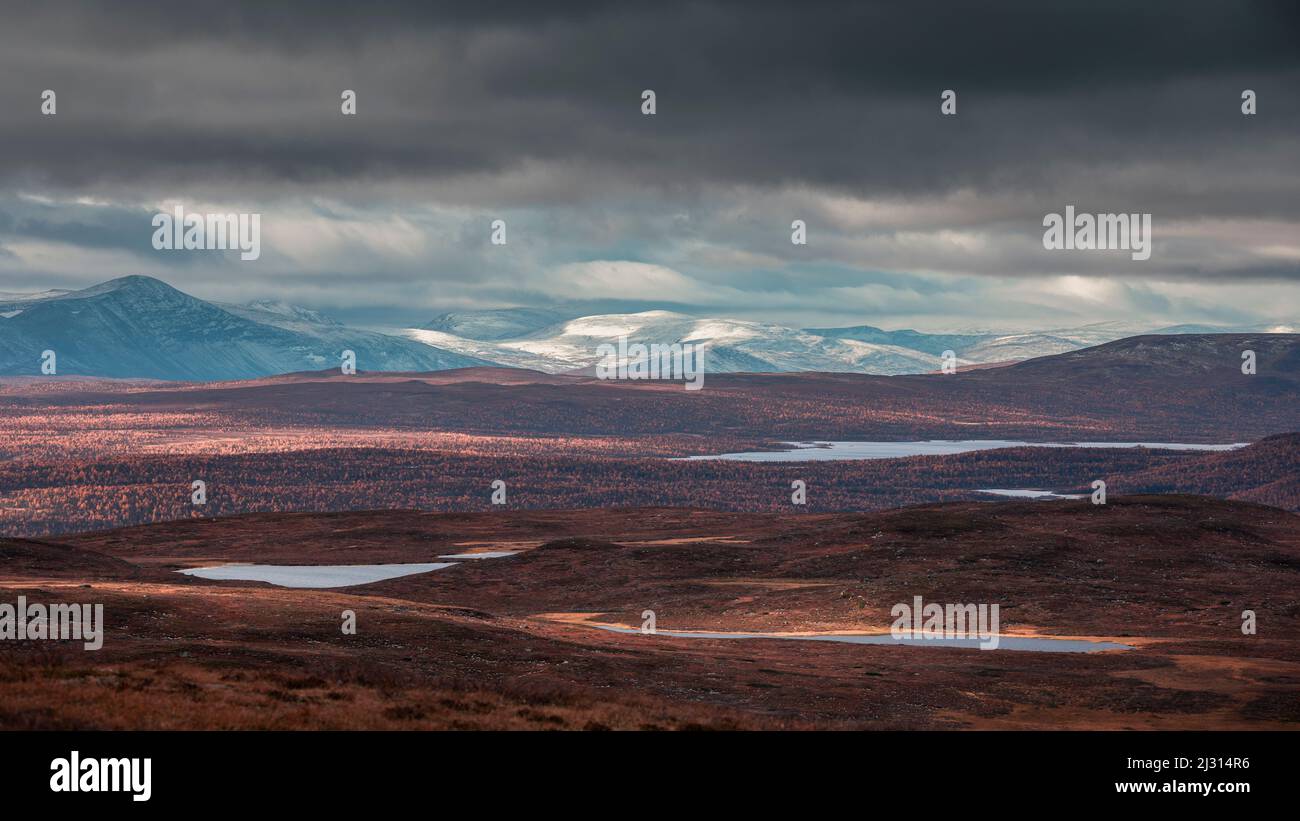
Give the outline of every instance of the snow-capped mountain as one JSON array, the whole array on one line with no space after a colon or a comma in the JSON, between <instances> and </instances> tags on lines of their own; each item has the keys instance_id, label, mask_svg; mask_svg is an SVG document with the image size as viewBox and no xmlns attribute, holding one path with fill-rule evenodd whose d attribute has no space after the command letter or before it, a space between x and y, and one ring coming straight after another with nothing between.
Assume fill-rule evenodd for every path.
<instances>
[{"instance_id":1,"label":"snow-capped mountain","mask_svg":"<svg viewBox=\"0 0 1300 821\"><path fill-rule=\"evenodd\" d=\"M338 366L344 348L356 352L358 370L437 370L487 364L480 360L397 337L347 328L313 313L261 305L223 307L194 298L154 278L130 275L78 291L39 295L0 304L6 316L0 318L0 375L40 374L42 351L55 351L58 374L191 380L239 379Z\"/></svg>"},{"instance_id":2,"label":"snow-capped mountain","mask_svg":"<svg viewBox=\"0 0 1300 821\"><path fill-rule=\"evenodd\" d=\"M553 373L592 368L601 358L596 351L601 344L616 344L624 336L630 343L693 343L704 347L707 372L837 371L841 372L912 373L936 370L941 361L928 352L906 347L844 338L831 338L783 326L723 318L699 318L667 311L647 311L627 314L607 314L574 318L511 339L469 340L441 330L405 329L407 337L466 355Z\"/></svg>"},{"instance_id":3,"label":"snow-capped mountain","mask_svg":"<svg viewBox=\"0 0 1300 821\"><path fill-rule=\"evenodd\" d=\"M772 324L721 318L699 318L667 311L595 315L567 319L510 337L508 330L539 322L548 312L525 309L445 314L425 327L401 331L411 339L451 351L504 364L555 373L589 369L598 362L597 346L627 337L628 343L698 343L706 349L705 366L708 372L822 371L885 374L925 373L940 369L944 351L954 351L959 366L1012 362L1066 352L1142 334L1258 332L1283 329L1252 327L1176 326L1161 328L1114 322L1016 334L970 333L926 333L908 329L889 331L871 326L796 329Z\"/></svg>"}]
</instances>

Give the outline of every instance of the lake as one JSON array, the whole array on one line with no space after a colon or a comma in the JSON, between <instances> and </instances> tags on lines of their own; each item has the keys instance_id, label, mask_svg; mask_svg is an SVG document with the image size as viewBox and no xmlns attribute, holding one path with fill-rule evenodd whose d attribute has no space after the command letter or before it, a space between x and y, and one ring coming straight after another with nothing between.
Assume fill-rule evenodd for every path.
<instances>
[{"instance_id":1,"label":"lake","mask_svg":"<svg viewBox=\"0 0 1300 821\"><path fill-rule=\"evenodd\" d=\"M1129 448L1142 447L1154 449L1204 451L1224 451L1244 447L1247 443L1219 444L1159 443L1149 442L1031 442L1015 440L929 440L925 441L832 441L786 442L790 449L777 451L761 451L675 457L682 460L713 460L775 462L884 459L934 455L948 455L985 450L1019 447L1102 448Z\"/></svg>"},{"instance_id":2,"label":"lake","mask_svg":"<svg viewBox=\"0 0 1300 821\"><path fill-rule=\"evenodd\" d=\"M1086 494L1060 494L1053 491L1032 489L980 489L975 492L1007 497L1051 500L1064 499L1081 499L1086 498Z\"/></svg>"},{"instance_id":3,"label":"lake","mask_svg":"<svg viewBox=\"0 0 1300 821\"><path fill-rule=\"evenodd\" d=\"M905 645L978 649L982 639L930 639L906 637L895 639L892 634L851 634L783 635L774 634L677 631L659 630L651 635L693 639L779 639L881 645ZM1040 652L1056 652L1087 653L1111 650L1132 649L1132 645L1113 642L1068 638L1032 637L1020 637L1000 635L997 650ZM601 629L618 633L641 634L640 629L596 624Z\"/></svg>"},{"instance_id":4,"label":"lake","mask_svg":"<svg viewBox=\"0 0 1300 821\"><path fill-rule=\"evenodd\" d=\"M519 551L485 551L476 553L461 553L444 555L437 557L443 559L456 559L460 560L469 559L486 559L506 557L516 555Z\"/></svg>"},{"instance_id":5,"label":"lake","mask_svg":"<svg viewBox=\"0 0 1300 821\"><path fill-rule=\"evenodd\" d=\"M456 562L359 565L280 565L234 564L187 569L178 572L206 579L223 580L261 581L288 588L333 588L360 585L452 567Z\"/></svg>"}]
</instances>

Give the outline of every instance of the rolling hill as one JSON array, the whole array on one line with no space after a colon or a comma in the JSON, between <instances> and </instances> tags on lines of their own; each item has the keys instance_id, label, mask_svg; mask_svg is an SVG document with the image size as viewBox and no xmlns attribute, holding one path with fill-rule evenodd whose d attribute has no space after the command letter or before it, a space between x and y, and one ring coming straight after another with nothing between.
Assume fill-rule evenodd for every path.
<instances>
[{"instance_id":1,"label":"rolling hill","mask_svg":"<svg viewBox=\"0 0 1300 821\"><path fill-rule=\"evenodd\" d=\"M702 390L689 392L672 382L600 380L580 375L546 375L520 370L476 368L427 374L363 373L347 377L334 369L257 380L175 388L143 388L126 392L100 391L93 383L57 393L18 392L9 401L26 406L59 407L67 405L112 403L125 407L183 410L197 405L238 413L253 412L285 424L391 426L407 429L512 434L640 436L674 434L742 439L746 442L992 438L1038 441L1129 441L1242 442L1297 430L1300 401L1300 334L1215 334L1137 337L1002 367L941 374L885 376L845 373L748 373L708 375ZM1240 354L1245 348L1257 351L1258 374L1242 375Z\"/></svg>"}]
</instances>

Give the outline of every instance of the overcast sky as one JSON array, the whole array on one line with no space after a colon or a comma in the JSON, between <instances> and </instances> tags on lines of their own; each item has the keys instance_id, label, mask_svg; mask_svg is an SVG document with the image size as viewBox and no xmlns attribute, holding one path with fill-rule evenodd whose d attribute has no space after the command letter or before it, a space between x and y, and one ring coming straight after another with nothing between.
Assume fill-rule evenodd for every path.
<instances>
[{"instance_id":1,"label":"overcast sky","mask_svg":"<svg viewBox=\"0 0 1300 821\"><path fill-rule=\"evenodd\" d=\"M1096 321L1297 324L1300 302L1300 4L1279 3L809 3L634 3L477 2L443 10L429 3L318 2L291 13L282 3L226 2L184 8L172 2L7 4L0 35L0 292L80 287L125 274L151 274L199 297L227 301L282 299L374 325L416 324L446 310L585 300L618 310L656 307L809 326L868 324L929 329L1062 327ZM261 213L262 258L241 262L237 253L155 251L152 214L177 204L196 211ZM1042 217L1068 205L1087 212L1150 212L1156 237L1150 260L1134 262L1126 252L1045 251ZM507 221L507 245L488 242L493 219ZM957 115L940 114L942 90L957 91ZM358 93L356 117L339 111L344 88ZM789 242L794 219L807 221L807 246ZM1258 93L1258 114L1241 114L1243 89ZM45 88L57 93L57 114L40 113ZM641 114L643 89L657 94L657 114Z\"/></svg>"}]
</instances>

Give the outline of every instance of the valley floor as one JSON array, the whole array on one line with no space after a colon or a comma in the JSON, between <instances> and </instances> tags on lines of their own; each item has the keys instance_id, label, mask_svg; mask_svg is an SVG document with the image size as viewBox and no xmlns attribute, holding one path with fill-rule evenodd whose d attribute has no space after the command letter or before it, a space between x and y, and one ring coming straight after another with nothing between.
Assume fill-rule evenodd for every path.
<instances>
[{"instance_id":1,"label":"valley floor","mask_svg":"<svg viewBox=\"0 0 1300 821\"><path fill-rule=\"evenodd\" d=\"M1300 516L1271 507L1188 496L1121 496L1100 507L1078 500L939 504L870 513L744 514L676 508L431 513L406 510L324 514L265 514L181 521L45 540L0 539L0 601L102 602L108 627L102 651L62 642L0 641L0 728L207 728L648 729L652 728L921 729L1300 729ZM640 627L645 609L655 611L658 629L769 633L889 630L891 607L919 595L931 602L999 603L1003 634L1105 638L1134 648L1096 653L1049 653L746 639L688 639L597 630L596 623ZM514 551L512 556L463 561L444 569L354 587L318 590L194 578L176 570L221 563L342 564L428 562L473 550ZM1257 635L1241 632L1245 610L1256 613ZM341 631L344 610L356 614L356 635Z\"/></svg>"}]
</instances>

